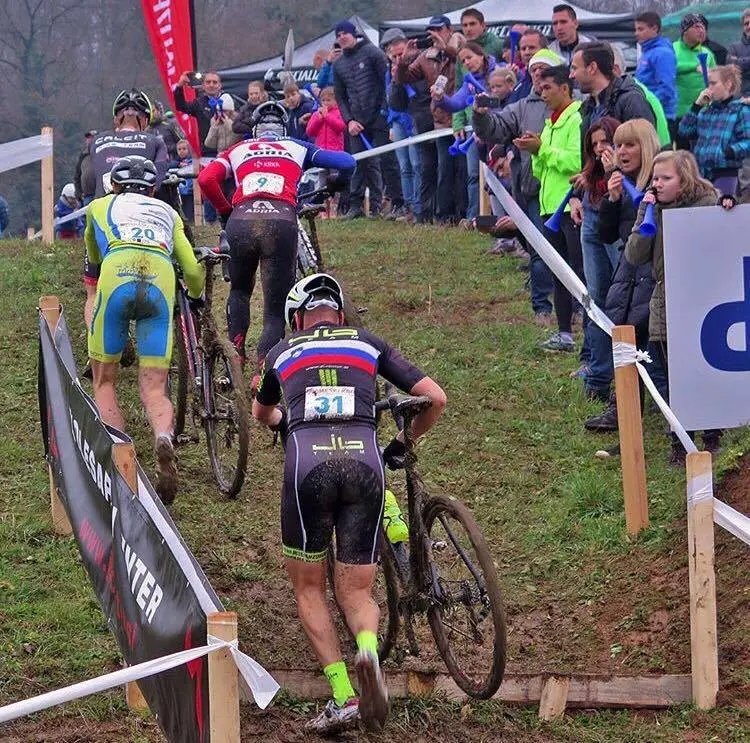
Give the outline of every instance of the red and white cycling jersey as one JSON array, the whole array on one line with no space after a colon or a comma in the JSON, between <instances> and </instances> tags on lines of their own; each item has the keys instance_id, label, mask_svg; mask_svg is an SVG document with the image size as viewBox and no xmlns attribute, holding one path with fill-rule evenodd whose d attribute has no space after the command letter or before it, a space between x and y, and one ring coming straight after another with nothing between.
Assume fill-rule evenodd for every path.
<instances>
[{"instance_id":1,"label":"red and white cycling jersey","mask_svg":"<svg viewBox=\"0 0 750 743\"><path fill-rule=\"evenodd\" d=\"M318 148L296 140L287 138L242 140L219 155L216 161L224 166L227 177L234 175L236 187L231 204L236 205L248 199L257 197L274 198L296 206L297 198L297 186L312 151Z\"/></svg>"}]
</instances>

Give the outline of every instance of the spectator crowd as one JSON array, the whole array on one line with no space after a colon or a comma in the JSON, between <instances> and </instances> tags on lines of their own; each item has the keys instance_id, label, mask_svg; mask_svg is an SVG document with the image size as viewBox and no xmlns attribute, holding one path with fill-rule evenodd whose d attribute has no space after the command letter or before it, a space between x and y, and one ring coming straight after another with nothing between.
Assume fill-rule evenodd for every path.
<instances>
[{"instance_id":1,"label":"spectator crowd","mask_svg":"<svg viewBox=\"0 0 750 743\"><path fill-rule=\"evenodd\" d=\"M252 132L254 110L271 96L283 97L290 136L353 154L447 127L454 136L434 138L361 160L337 206L342 219L382 217L417 224L437 224L489 231L497 238L489 254L524 257L535 322L551 332L542 345L547 352L579 353L579 376L589 397L603 402L603 412L584 422L590 430L617 430L617 413L611 393L613 365L609 338L591 323L492 196L493 225L480 218L480 163L487 163L528 217L585 284L591 297L614 321L635 324L640 347L650 346L656 384L667 397L666 333L661 214L666 209L750 200L750 99L750 26L750 8L743 13L739 41L726 48L709 38L709 22L703 14L685 13L675 42L662 35L660 14L647 10L636 15L633 32L640 49L636 70L628 72L621 47L580 33L575 8L564 3L553 7L551 41L538 29L516 24L504 39L491 31L479 9L464 9L456 29L446 15L431 16L422 33L412 39L398 27L386 30L377 47L347 19L336 24L334 45L315 54L316 82L301 88L288 73L279 92L267 81L250 81L244 104L223 91L219 73L205 72L192 101L184 91L196 82L186 71L174 89L176 109L196 118L204 157L211 158ZM194 155L172 113L157 103L149 128L163 139L174 167L198 168ZM91 199L95 189L84 146L73 183L66 186L57 207L62 211ZM639 231L649 203L654 205L655 234L647 239ZM188 219L192 219L192 181L180 185ZM705 447L716 449L720 432L704 432ZM583 343L577 349L572 328L577 321L583 324ZM680 463L685 451L675 439L672 458ZM217 219L210 204L205 204L206 221ZM631 186L646 195L636 201ZM97 132L86 132L87 144Z\"/></svg>"}]
</instances>

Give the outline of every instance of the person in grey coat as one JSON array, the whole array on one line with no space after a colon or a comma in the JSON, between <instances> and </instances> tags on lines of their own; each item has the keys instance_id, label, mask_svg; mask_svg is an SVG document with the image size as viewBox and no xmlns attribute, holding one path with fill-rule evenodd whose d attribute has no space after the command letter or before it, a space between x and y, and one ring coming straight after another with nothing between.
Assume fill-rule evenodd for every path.
<instances>
[{"instance_id":1,"label":"person in grey coat","mask_svg":"<svg viewBox=\"0 0 750 743\"><path fill-rule=\"evenodd\" d=\"M742 96L750 96L750 7L744 11L742 16L743 32L739 41L729 45L727 63L738 65L742 73Z\"/></svg>"}]
</instances>

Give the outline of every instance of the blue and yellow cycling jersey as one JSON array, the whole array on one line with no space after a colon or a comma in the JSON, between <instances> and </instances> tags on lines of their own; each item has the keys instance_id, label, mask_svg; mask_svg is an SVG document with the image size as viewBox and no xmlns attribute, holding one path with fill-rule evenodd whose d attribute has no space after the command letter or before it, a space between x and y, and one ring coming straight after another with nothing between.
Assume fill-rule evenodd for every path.
<instances>
[{"instance_id":1,"label":"blue and yellow cycling jersey","mask_svg":"<svg viewBox=\"0 0 750 743\"><path fill-rule=\"evenodd\" d=\"M132 193L105 196L92 202L85 234L86 249L90 262L101 266L88 341L89 357L100 362L113 363L118 361L127 340L130 320L136 322L136 338L141 365L168 369L172 350L172 322L175 286L173 258L180 264L189 294L195 298L201 295L205 279L204 267L198 264L185 234L181 218L169 205L148 196Z\"/></svg>"}]
</instances>

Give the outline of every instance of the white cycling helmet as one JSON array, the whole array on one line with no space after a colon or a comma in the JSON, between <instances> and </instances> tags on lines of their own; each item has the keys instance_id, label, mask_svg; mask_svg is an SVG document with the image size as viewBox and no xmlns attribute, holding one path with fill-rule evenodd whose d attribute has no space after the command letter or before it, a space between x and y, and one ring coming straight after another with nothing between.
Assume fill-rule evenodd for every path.
<instances>
[{"instance_id":1,"label":"white cycling helmet","mask_svg":"<svg viewBox=\"0 0 750 743\"><path fill-rule=\"evenodd\" d=\"M67 183L62 189L61 196L68 199L75 199L76 195L75 186L73 183Z\"/></svg>"},{"instance_id":2,"label":"white cycling helmet","mask_svg":"<svg viewBox=\"0 0 750 743\"><path fill-rule=\"evenodd\" d=\"M285 305L285 317L291 329L296 331L296 324L294 318L297 312L316 308L322 306L326 306L338 311L343 311L344 299L342 288L335 278L325 273L317 273L302 279L295 284L288 294Z\"/></svg>"}]
</instances>

